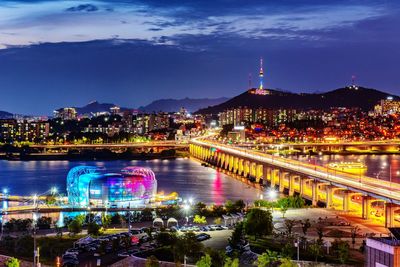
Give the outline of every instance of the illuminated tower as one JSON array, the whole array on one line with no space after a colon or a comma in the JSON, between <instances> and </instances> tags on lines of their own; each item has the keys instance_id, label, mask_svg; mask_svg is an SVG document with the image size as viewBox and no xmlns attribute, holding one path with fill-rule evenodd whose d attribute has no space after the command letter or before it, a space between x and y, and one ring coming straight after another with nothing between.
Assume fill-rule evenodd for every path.
<instances>
[{"instance_id":1,"label":"illuminated tower","mask_svg":"<svg viewBox=\"0 0 400 267\"><path fill-rule=\"evenodd\" d=\"M260 70L259 74L260 82L259 89L262 90L263 90L263 73L264 75L263 68L263 60L264 59L260 58Z\"/></svg>"}]
</instances>

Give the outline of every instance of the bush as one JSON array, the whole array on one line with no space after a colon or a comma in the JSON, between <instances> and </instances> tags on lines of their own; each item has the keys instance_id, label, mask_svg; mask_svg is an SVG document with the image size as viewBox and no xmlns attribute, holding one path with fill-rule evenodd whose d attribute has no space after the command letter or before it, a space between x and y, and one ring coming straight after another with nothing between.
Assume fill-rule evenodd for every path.
<instances>
[{"instance_id":1,"label":"bush","mask_svg":"<svg viewBox=\"0 0 400 267\"><path fill-rule=\"evenodd\" d=\"M157 258L155 256L151 255L151 256L147 258L145 263L145 267L157 267L159 266L159 262Z\"/></svg>"},{"instance_id":2,"label":"bush","mask_svg":"<svg viewBox=\"0 0 400 267\"><path fill-rule=\"evenodd\" d=\"M51 217L47 217L43 216L44 217L40 217L37 221L37 225L39 229L50 229L52 223L52 219Z\"/></svg>"},{"instance_id":3,"label":"bush","mask_svg":"<svg viewBox=\"0 0 400 267\"><path fill-rule=\"evenodd\" d=\"M88 230L87 228L88 234L95 235L99 235L100 231L100 227L97 223L93 222L90 222L88 225Z\"/></svg>"},{"instance_id":4,"label":"bush","mask_svg":"<svg viewBox=\"0 0 400 267\"><path fill-rule=\"evenodd\" d=\"M69 232L73 234L77 234L81 232L82 230L82 223L79 219L75 219L68 224L68 228Z\"/></svg>"},{"instance_id":5,"label":"bush","mask_svg":"<svg viewBox=\"0 0 400 267\"><path fill-rule=\"evenodd\" d=\"M14 258L10 258L5 262L5 266L8 267L19 267L20 265L20 263L18 259Z\"/></svg>"}]
</instances>

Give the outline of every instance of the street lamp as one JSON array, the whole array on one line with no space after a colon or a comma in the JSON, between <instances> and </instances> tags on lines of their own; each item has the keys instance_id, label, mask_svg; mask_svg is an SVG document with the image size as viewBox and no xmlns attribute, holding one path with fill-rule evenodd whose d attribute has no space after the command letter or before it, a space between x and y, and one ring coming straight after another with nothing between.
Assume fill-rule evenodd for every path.
<instances>
[{"instance_id":1,"label":"street lamp","mask_svg":"<svg viewBox=\"0 0 400 267\"><path fill-rule=\"evenodd\" d=\"M33 220L32 224L33 228L34 249L34 267L40 266L39 255L39 250L37 246L36 233L36 227L38 211L38 198L37 194L35 194L32 196L33 202L33 208L34 206L33 213Z\"/></svg>"},{"instance_id":2,"label":"street lamp","mask_svg":"<svg viewBox=\"0 0 400 267\"><path fill-rule=\"evenodd\" d=\"M190 208L191 207L187 204L184 204L183 208L185 212L186 218L186 224L188 224L189 219L188 215Z\"/></svg>"},{"instance_id":3,"label":"street lamp","mask_svg":"<svg viewBox=\"0 0 400 267\"><path fill-rule=\"evenodd\" d=\"M268 193L268 197L272 200L275 200L277 196L277 193L274 188L270 188L267 193Z\"/></svg>"},{"instance_id":4,"label":"street lamp","mask_svg":"<svg viewBox=\"0 0 400 267\"><path fill-rule=\"evenodd\" d=\"M52 187L50 190L51 194L54 195L58 193L58 191L57 187Z\"/></svg>"},{"instance_id":5,"label":"street lamp","mask_svg":"<svg viewBox=\"0 0 400 267\"><path fill-rule=\"evenodd\" d=\"M389 177L390 187L392 187L392 166L390 162L389 164ZM387 167L387 163L385 162L383 162L381 168L383 169ZM400 171L398 169L395 173L397 177L398 176L400 175ZM378 177L380 173L379 171L378 175Z\"/></svg>"}]
</instances>

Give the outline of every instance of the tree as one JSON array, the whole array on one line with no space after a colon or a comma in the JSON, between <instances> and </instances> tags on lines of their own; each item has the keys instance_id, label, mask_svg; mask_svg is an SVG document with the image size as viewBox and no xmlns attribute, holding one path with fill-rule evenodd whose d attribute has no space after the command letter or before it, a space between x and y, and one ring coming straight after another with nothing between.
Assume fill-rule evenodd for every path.
<instances>
[{"instance_id":1,"label":"tree","mask_svg":"<svg viewBox=\"0 0 400 267\"><path fill-rule=\"evenodd\" d=\"M52 223L52 219L51 217L47 217L44 216L40 217L37 221L37 225L39 229L50 229Z\"/></svg>"},{"instance_id":2,"label":"tree","mask_svg":"<svg viewBox=\"0 0 400 267\"><path fill-rule=\"evenodd\" d=\"M277 262L279 261L279 255L277 252L268 250L267 251L259 256L256 262L257 267L266 267L271 266Z\"/></svg>"},{"instance_id":3,"label":"tree","mask_svg":"<svg viewBox=\"0 0 400 267\"><path fill-rule=\"evenodd\" d=\"M234 204L236 208L237 212L242 212L243 210L246 206L245 202L241 199L237 200Z\"/></svg>"},{"instance_id":4,"label":"tree","mask_svg":"<svg viewBox=\"0 0 400 267\"><path fill-rule=\"evenodd\" d=\"M194 209L194 213L198 214L202 216L208 215L207 214L207 208L206 204L202 202L199 202L195 204Z\"/></svg>"},{"instance_id":5,"label":"tree","mask_svg":"<svg viewBox=\"0 0 400 267\"><path fill-rule=\"evenodd\" d=\"M108 214L103 214L101 217L101 219L102 225L104 229L108 228L111 224L112 216Z\"/></svg>"},{"instance_id":6,"label":"tree","mask_svg":"<svg viewBox=\"0 0 400 267\"><path fill-rule=\"evenodd\" d=\"M335 253L341 263L344 264L346 263L349 257L349 244L345 241L339 240L335 240L334 244L332 246Z\"/></svg>"},{"instance_id":7,"label":"tree","mask_svg":"<svg viewBox=\"0 0 400 267\"><path fill-rule=\"evenodd\" d=\"M354 246L356 242L356 238L358 234L359 228L358 226L354 226L356 227L352 227L351 232L352 246L354 250Z\"/></svg>"},{"instance_id":8,"label":"tree","mask_svg":"<svg viewBox=\"0 0 400 267\"><path fill-rule=\"evenodd\" d=\"M281 265L280 263L279 267L297 267L298 265L293 262L289 259L288 258L285 258L281 259Z\"/></svg>"},{"instance_id":9,"label":"tree","mask_svg":"<svg viewBox=\"0 0 400 267\"><path fill-rule=\"evenodd\" d=\"M6 267L19 267L20 265L20 263L18 259L11 257L13 258L10 258L4 263Z\"/></svg>"},{"instance_id":10,"label":"tree","mask_svg":"<svg viewBox=\"0 0 400 267\"><path fill-rule=\"evenodd\" d=\"M222 224L222 219L219 217L214 219L214 224L218 225Z\"/></svg>"},{"instance_id":11,"label":"tree","mask_svg":"<svg viewBox=\"0 0 400 267\"><path fill-rule=\"evenodd\" d=\"M223 267L239 267L239 260L240 259L236 258L232 260L231 258L227 257L225 260Z\"/></svg>"},{"instance_id":12,"label":"tree","mask_svg":"<svg viewBox=\"0 0 400 267\"><path fill-rule=\"evenodd\" d=\"M322 254L322 248L319 242L316 242L312 244L309 247L309 251L312 256L314 256L315 260L316 263L318 259L318 256L319 258Z\"/></svg>"},{"instance_id":13,"label":"tree","mask_svg":"<svg viewBox=\"0 0 400 267\"><path fill-rule=\"evenodd\" d=\"M172 246L176 243L177 239L177 237L175 233L165 232L160 232L157 236L156 238L157 242L161 247L166 246Z\"/></svg>"},{"instance_id":14,"label":"tree","mask_svg":"<svg viewBox=\"0 0 400 267\"><path fill-rule=\"evenodd\" d=\"M199 224L206 224L207 222L206 218L205 216L201 216L196 214L194 217L193 222Z\"/></svg>"},{"instance_id":15,"label":"tree","mask_svg":"<svg viewBox=\"0 0 400 267\"><path fill-rule=\"evenodd\" d=\"M231 200L227 200L225 203L225 208L227 212L228 213L232 213L236 212L236 208L234 204Z\"/></svg>"},{"instance_id":16,"label":"tree","mask_svg":"<svg viewBox=\"0 0 400 267\"><path fill-rule=\"evenodd\" d=\"M82 222L79 220L75 218L75 219L71 221L68 225L68 229L70 233L75 234L77 234L81 232L82 230Z\"/></svg>"},{"instance_id":17,"label":"tree","mask_svg":"<svg viewBox=\"0 0 400 267\"><path fill-rule=\"evenodd\" d=\"M229 244L233 249L238 248L240 243L241 243L244 238L244 226L243 222L239 222L236 226L232 233L232 234L229 240Z\"/></svg>"},{"instance_id":18,"label":"tree","mask_svg":"<svg viewBox=\"0 0 400 267\"><path fill-rule=\"evenodd\" d=\"M157 258L153 255L151 255L151 256L147 258L145 263L145 267L157 267L159 266L159 262Z\"/></svg>"},{"instance_id":19,"label":"tree","mask_svg":"<svg viewBox=\"0 0 400 267\"><path fill-rule=\"evenodd\" d=\"M246 219L244 225L245 232L250 235L254 235L255 239L262 236L271 234L273 229L272 216L270 211L267 211L256 208L254 208L249 211L246 217Z\"/></svg>"},{"instance_id":20,"label":"tree","mask_svg":"<svg viewBox=\"0 0 400 267\"><path fill-rule=\"evenodd\" d=\"M285 214L290 206L290 200L287 198L282 198L278 200L276 205L277 205L278 209L279 207L282 214L283 219L285 216Z\"/></svg>"},{"instance_id":21,"label":"tree","mask_svg":"<svg viewBox=\"0 0 400 267\"><path fill-rule=\"evenodd\" d=\"M287 242L282 248L281 253L282 257L288 258L292 258L295 252L295 248L292 242Z\"/></svg>"},{"instance_id":22,"label":"tree","mask_svg":"<svg viewBox=\"0 0 400 267\"><path fill-rule=\"evenodd\" d=\"M288 237L291 237L293 228L296 223L296 221L295 220L285 219L284 224L286 229L286 233Z\"/></svg>"},{"instance_id":23,"label":"tree","mask_svg":"<svg viewBox=\"0 0 400 267\"><path fill-rule=\"evenodd\" d=\"M201 257L199 261L196 262L196 267L211 267L212 265L212 261L210 255L206 254L206 255Z\"/></svg>"},{"instance_id":24,"label":"tree","mask_svg":"<svg viewBox=\"0 0 400 267\"><path fill-rule=\"evenodd\" d=\"M318 242L321 244L323 242L324 232L324 227L322 225L318 225L316 229L318 237Z\"/></svg>"},{"instance_id":25,"label":"tree","mask_svg":"<svg viewBox=\"0 0 400 267\"><path fill-rule=\"evenodd\" d=\"M301 196L297 195L295 196L290 196L288 197L289 203L289 207L294 208L303 208L305 206L305 202L303 198Z\"/></svg>"},{"instance_id":26,"label":"tree","mask_svg":"<svg viewBox=\"0 0 400 267\"><path fill-rule=\"evenodd\" d=\"M202 250L203 249L203 245L199 242L197 240L195 234L191 232L188 232L183 235L179 237L173 246L172 250L174 254L174 258L176 262L183 262L184 256L195 258L198 258L199 254Z\"/></svg>"},{"instance_id":27,"label":"tree","mask_svg":"<svg viewBox=\"0 0 400 267\"><path fill-rule=\"evenodd\" d=\"M311 224L309 219L307 219L301 222L302 228L302 230L305 237L307 234L308 229L311 227Z\"/></svg>"},{"instance_id":28,"label":"tree","mask_svg":"<svg viewBox=\"0 0 400 267\"><path fill-rule=\"evenodd\" d=\"M99 235L100 231L100 226L95 222L90 222L88 225L87 232L88 230L88 234L95 235Z\"/></svg>"}]
</instances>

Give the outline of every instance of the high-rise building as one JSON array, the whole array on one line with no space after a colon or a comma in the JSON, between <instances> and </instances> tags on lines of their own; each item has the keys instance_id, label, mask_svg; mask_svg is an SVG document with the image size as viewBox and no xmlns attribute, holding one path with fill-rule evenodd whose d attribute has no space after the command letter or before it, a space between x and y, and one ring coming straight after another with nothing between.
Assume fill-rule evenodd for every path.
<instances>
[{"instance_id":1,"label":"high-rise building","mask_svg":"<svg viewBox=\"0 0 400 267\"><path fill-rule=\"evenodd\" d=\"M63 120L75 120L77 117L77 113L75 108L69 107L65 107L67 108L62 108L54 111L54 117L59 118L60 118Z\"/></svg>"}]
</instances>

